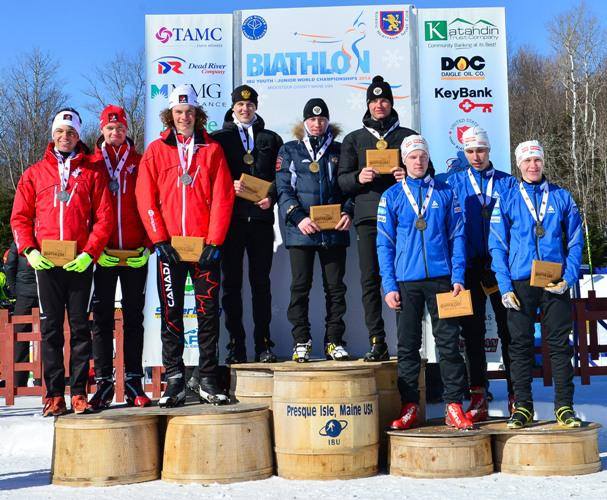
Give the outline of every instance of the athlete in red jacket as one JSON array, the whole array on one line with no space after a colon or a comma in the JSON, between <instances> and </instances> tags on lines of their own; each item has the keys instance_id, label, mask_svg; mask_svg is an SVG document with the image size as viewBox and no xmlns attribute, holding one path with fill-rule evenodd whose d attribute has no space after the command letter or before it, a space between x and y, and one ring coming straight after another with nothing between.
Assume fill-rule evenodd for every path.
<instances>
[{"instance_id":1,"label":"athlete in red jacket","mask_svg":"<svg viewBox=\"0 0 607 500\"><path fill-rule=\"evenodd\" d=\"M141 379L143 375L142 358L144 334L143 323L143 313L150 243L140 218L135 197L135 188L141 156L137 152L133 143L127 136L127 120L125 112L121 107L110 105L103 110L100 117L100 128L103 135L98 139L94 157L102 169L107 170L110 180L109 184L115 217L114 230L106 247L99 258L94 273L94 293L91 307L93 313L92 336L97 391L89 402L95 409L102 409L109 406L114 396L113 365L113 336L116 286L118 277L121 285L124 341L125 387L127 404L142 407L148 406L152 403L143 390ZM118 266L120 259L111 255L114 249L136 250L139 254L126 260L127 266Z\"/></svg>"},{"instance_id":2,"label":"athlete in red jacket","mask_svg":"<svg viewBox=\"0 0 607 500\"><path fill-rule=\"evenodd\" d=\"M169 108L162 113L161 117L167 130L148 146L142 158L136 192L139 212L150 239L155 246L158 259L158 288L161 307L161 331L163 347L163 361L167 374L167 389L158 403L165 408L185 403L185 369L183 361L184 340L183 309L185 281L188 271L194 284L198 322L199 366L199 394L202 401L218 404L227 402L227 398L217 386L217 346L219 335L219 306L218 302L220 246L224 242L230 223L234 198L233 182L223 152L219 144L210 138L204 129L206 114L198 104L196 96L189 84L175 87L169 99ZM181 262L171 243L172 236L196 236L205 238L205 246L199 263Z\"/></svg>"},{"instance_id":3,"label":"athlete in red jacket","mask_svg":"<svg viewBox=\"0 0 607 500\"><path fill-rule=\"evenodd\" d=\"M57 113L52 125L52 142L48 145L43 159L26 170L18 183L11 218L11 225L19 253L24 254L36 272L41 313L42 355L47 392L43 416L59 415L67 412L64 398L65 382L63 351L63 322L66 307L70 326L70 384L72 409L77 413L84 413L91 410L86 398L86 386L91 346L91 338L88 320L88 307L93 271L91 264L101 253L112 231L113 225L113 211L107 183L107 174L92 163L85 145L79 139L82 120L75 110L68 108ZM78 256L62 267L56 267L40 253L41 241L46 240L76 240Z\"/></svg>"}]
</instances>

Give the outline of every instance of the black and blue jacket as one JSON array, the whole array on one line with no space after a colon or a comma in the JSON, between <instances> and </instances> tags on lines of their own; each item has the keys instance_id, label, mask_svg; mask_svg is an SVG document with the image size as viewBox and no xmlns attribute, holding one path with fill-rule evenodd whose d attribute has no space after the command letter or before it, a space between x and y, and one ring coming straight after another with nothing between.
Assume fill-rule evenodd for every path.
<instances>
[{"instance_id":1,"label":"black and blue jacket","mask_svg":"<svg viewBox=\"0 0 607 500\"><path fill-rule=\"evenodd\" d=\"M334 140L319 161L319 172L310 172L311 159L303 139L305 132L302 123L294 129L294 134L298 139L285 143L279 151L276 167L276 182L280 214L285 223L286 230L285 243L286 247L297 246L349 246L349 231L326 230L310 235L303 235L297 226L308 215L310 207L314 205L342 204L342 212L353 215L353 204L342 193L337 182L337 172L342 144ZM315 152L323 145L325 136L310 141ZM338 136L339 130L331 124L329 128L334 138Z\"/></svg>"}]
</instances>

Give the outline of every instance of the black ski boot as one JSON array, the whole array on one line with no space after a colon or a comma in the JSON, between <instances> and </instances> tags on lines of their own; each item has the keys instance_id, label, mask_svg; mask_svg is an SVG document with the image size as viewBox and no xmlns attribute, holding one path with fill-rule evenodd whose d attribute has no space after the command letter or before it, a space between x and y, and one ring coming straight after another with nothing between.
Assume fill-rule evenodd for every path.
<instances>
[{"instance_id":1,"label":"black ski boot","mask_svg":"<svg viewBox=\"0 0 607 500\"><path fill-rule=\"evenodd\" d=\"M201 403L208 403L218 405L226 404L230 401L228 397L222 390L217 383L217 378L212 376L208 376L200 378L198 389L199 397Z\"/></svg>"},{"instance_id":2,"label":"black ski boot","mask_svg":"<svg viewBox=\"0 0 607 500\"><path fill-rule=\"evenodd\" d=\"M507 427L510 429L519 429L527 426L532 423L534 414L533 404L531 402L527 403L520 403L516 402L515 405L514 411L511 416L507 423Z\"/></svg>"},{"instance_id":3,"label":"black ski boot","mask_svg":"<svg viewBox=\"0 0 607 500\"><path fill-rule=\"evenodd\" d=\"M267 349L260 352L256 354L255 359L256 362L265 363L273 363L277 362L277 358L275 354L272 352L271 348L268 347Z\"/></svg>"},{"instance_id":4,"label":"black ski boot","mask_svg":"<svg viewBox=\"0 0 607 500\"><path fill-rule=\"evenodd\" d=\"M242 343L231 340L227 346L228 352L225 362L228 365L243 363L247 363L246 346Z\"/></svg>"},{"instance_id":5,"label":"black ski boot","mask_svg":"<svg viewBox=\"0 0 607 500\"><path fill-rule=\"evenodd\" d=\"M183 373L178 375L174 376L167 379L167 383L165 391L157 404L162 408L170 408L184 405L186 400L186 396L185 383Z\"/></svg>"},{"instance_id":6,"label":"black ski boot","mask_svg":"<svg viewBox=\"0 0 607 500\"><path fill-rule=\"evenodd\" d=\"M555 414L558 424L565 427L574 428L581 427L582 422L580 418L576 414L572 406L563 406L555 410Z\"/></svg>"},{"instance_id":7,"label":"black ski boot","mask_svg":"<svg viewBox=\"0 0 607 500\"><path fill-rule=\"evenodd\" d=\"M365 354L364 359L365 362L373 362L388 361L390 358L387 345L384 340L376 337L373 337L371 346L371 350Z\"/></svg>"},{"instance_id":8,"label":"black ski boot","mask_svg":"<svg viewBox=\"0 0 607 500\"><path fill-rule=\"evenodd\" d=\"M114 397L115 391L113 380L110 378L102 378L100 379L96 379L96 392L91 398L89 402L93 410L98 411L108 408L111 404Z\"/></svg>"}]
</instances>

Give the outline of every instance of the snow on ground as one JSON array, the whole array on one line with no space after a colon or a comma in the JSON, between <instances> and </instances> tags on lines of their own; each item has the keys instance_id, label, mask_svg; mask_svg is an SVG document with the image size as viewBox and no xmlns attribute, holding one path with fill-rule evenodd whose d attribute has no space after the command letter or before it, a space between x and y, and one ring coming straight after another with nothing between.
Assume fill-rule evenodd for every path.
<instances>
[{"instance_id":1,"label":"snow on ground","mask_svg":"<svg viewBox=\"0 0 607 500\"><path fill-rule=\"evenodd\" d=\"M50 474L53 428L53 420L40 417L40 398L18 398L16 407L0 406L0 498L56 499L76 496L82 500L111 496L113 500L143 498L147 500L188 498L273 499L355 499L455 499L461 496L486 500L497 500L529 498L546 499L604 497L607 487L607 377L593 377L591 386L581 386L576 378L576 409L583 419L601 423L605 427L600 431L599 444L604 471L595 474L573 477L525 477L497 473L479 478L451 479L412 479L382 474L371 478L339 481L291 481L276 477L265 480L224 485L179 485L157 481L131 485L100 488L73 488L50 485ZM539 379L534 384L536 418L552 419L552 387L543 387ZM506 410L504 381L494 381L490 387L496 399L492 405L492 415L503 415ZM439 416L443 405L433 405L428 412L430 417Z\"/></svg>"}]
</instances>

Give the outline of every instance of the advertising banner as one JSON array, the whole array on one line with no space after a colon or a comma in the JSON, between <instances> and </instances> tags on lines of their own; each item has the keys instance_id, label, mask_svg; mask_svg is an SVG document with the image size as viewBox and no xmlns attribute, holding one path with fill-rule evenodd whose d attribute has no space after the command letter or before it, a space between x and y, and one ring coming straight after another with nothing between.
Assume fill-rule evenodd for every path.
<instances>
[{"instance_id":1,"label":"advertising banner","mask_svg":"<svg viewBox=\"0 0 607 500\"><path fill-rule=\"evenodd\" d=\"M487 130L491 144L491 158L495 167L501 170L510 171L510 154L508 92L505 13L503 8L419 9L417 15L421 131L428 141L434 165L438 172L446 172L466 165L462 150L461 136L468 127L480 126Z\"/></svg>"},{"instance_id":2,"label":"advertising banner","mask_svg":"<svg viewBox=\"0 0 607 500\"><path fill-rule=\"evenodd\" d=\"M175 87L182 84L191 85L208 116L207 130L211 132L222 127L224 115L231 105L233 47L232 49L232 14L227 14L204 15L146 15L146 74L145 139L146 145L157 138L163 127L158 114L168 106L168 97ZM161 365L160 311L157 291L156 258L152 254L149 263L144 320L145 337L143 361L144 367ZM197 322L193 287L189 276L186 285L184 312L185 340L184 361L189 365L198 365Z\"/></svg>"},{"instance_id":3,"label":"advertising banner","mask_svg":"<svg viewBox=\"0 0 607 500\"><path fill-rule=\"evenodd\" d=\"M253 86L260 94L259 110L265 121L286 140L292 139L291 128L301 117L305 102L312 97L322 97L329 106L332 121L341 125L346 132L359 128L366 108L366 90L374 75L382 75L392 86L396 109L403 125L414 126L412 108L411 7L407 5L375 5L371 6L246 10L235 13L235 38L240 49L240 72L235 74L241 82Z\"/></svg>"}]
</instances>

